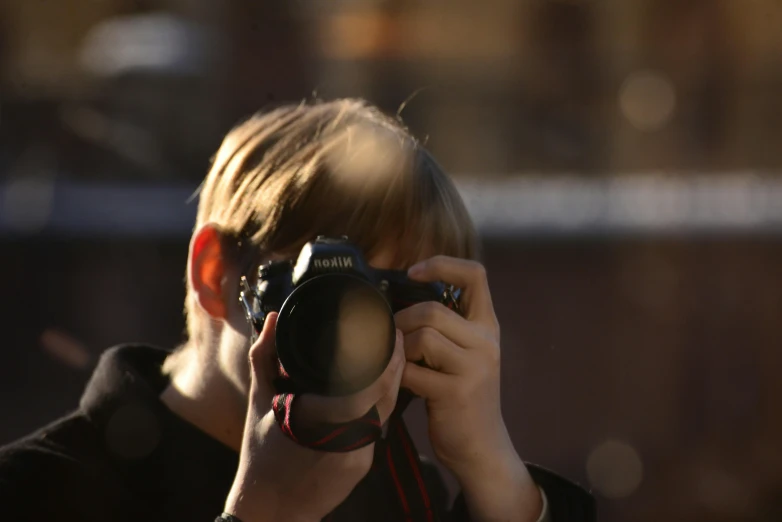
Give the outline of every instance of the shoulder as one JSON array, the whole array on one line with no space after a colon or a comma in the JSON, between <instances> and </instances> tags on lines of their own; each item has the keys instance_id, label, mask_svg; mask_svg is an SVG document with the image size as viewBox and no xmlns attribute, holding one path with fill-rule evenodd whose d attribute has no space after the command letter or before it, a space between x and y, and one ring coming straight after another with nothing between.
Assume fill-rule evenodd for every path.
<instances>
[{"instance_id":1,"label":"shoulder","mask_svg":"<svg viewBox=\"0 0 782 522\"><path fill-rule=\"evenodd\" d=\"M51 474L43 474L43 470L49 472L56 468L66 467L75 463L76 456L67 443L68 435L78 431L86 431L79 428L80 420L77 415L72 415L59 420L32 434L0 448L0 482L5 490L10 486L33 476L38 480L44 480Z\"/></svg>"},{"instance_id":2,"label":"shoulder","mask_svg":"<svg viewBox=\"0 0 782 522\"><path fill-rule=\"evenodd\" d=\"M3 507L4 516L14 514L13 520L98 520L92 512L99 508L100 500L110 490L111 476L98 452L98 435L86 419L81 414L72 414L28 436L0 448L0 503Z\"/></svg>"}]
</instances>

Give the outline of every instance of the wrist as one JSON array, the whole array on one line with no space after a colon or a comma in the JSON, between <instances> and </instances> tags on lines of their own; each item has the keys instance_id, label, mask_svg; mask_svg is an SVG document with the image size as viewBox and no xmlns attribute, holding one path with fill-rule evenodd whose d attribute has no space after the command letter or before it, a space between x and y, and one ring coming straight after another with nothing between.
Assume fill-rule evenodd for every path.
<instances>
[{"instance_id":1,"label":"wrist","mask_svg":"<svg viewBox=\"0 0 782 522\"><path fill-rule=\"evenodd\" d=\"M459 459L454 459L442 462L453 474L460 483L498 475L513 475L513 468L519 465L524 466L516 450L506 429L502 425L501 429L496 430L491 434L480 438L474 437L471 449L460 453Z\"/></svg>"},{"instance_id":2,"label":"wrist","mask_svg":"<svg viewBox=\"0 0 782 522\"><path fill-rule=\"evenodd\" d=\"M233 487L226 501L224 508L224 513L231 515L243 522L272 522L274 516L275 506L268 502L259 502L255 497L251 503L248 499L256 496L245 493L243 490ZM264 508L259 509L259 503Z\"/></svg>"},{"instance_id":3,"label":"wrist","mask_svg":"<svg viewBox=\"0 0 782 522\"><path fill-rule=\"evenodd\" d=\"M532 478L523 462L514 450L509 451L505 450L482 459L480 463L462 467L455 473L462 490L472 520L476 522L502 520L517 522L536 522L540 516L543 508L543 502L540 490Z\"/></svg>"},{"instance_id":4,"label":"wrist","mask_svg":"<svg viewBox=\"0 0 782 522\"><path fill-rule=\"evenodd\" d=\"M320 522L321 517L313 517L297 513L283 513L280 509L274 498L266 495L264 501L260 502L254 497L251 502L246 494L239 492L237 495L232 492L229 496L224 509L224 513L229 514L242 522L278 522L282 520L293 522Z\"/></svg>"},{"instance_id":5,"label":"wrist","mask_svg":"<svg viewBox=\"0 0 782 522\"><path fill-rule=\"evenodd\" d=\"M242 522L278 522L282 520L293 522L320 522L322 517L310 516L303 512L302 505L291 507L285 504L283 496L274 488L274 484L258 480L245 481L238 476L226 500L224 512L237 518Z\"/></svg>"}]
</instances>

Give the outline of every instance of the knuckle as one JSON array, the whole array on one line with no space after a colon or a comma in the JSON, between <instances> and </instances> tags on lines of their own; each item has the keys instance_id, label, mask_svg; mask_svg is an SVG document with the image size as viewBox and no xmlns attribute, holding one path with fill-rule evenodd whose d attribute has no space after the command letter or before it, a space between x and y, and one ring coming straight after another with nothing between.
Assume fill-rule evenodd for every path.
<instances>
[{"instance_id":1,"label":"knuckle","mask_svg":"<svg viewBox=\"0 0 782 522\"><path fill-rule=\"evenodd\" d=\"M471 262L471 268L474 278L484 280L487 278L487 273L484 265L478 262Z\"/></svg>"},{"instance_id":2,"label":"knuckle","mask_svg":"<svg viewBox=\"0 0 782 522\"><path fill-rule=\"evenodd\" d=\"M440 333L436 329L431 326L423 326L418 332L418 336L421 343L425 345L430 345L439 341Z\"/></svg>"},{"instance_id":3,"label":"knuckle","mask_svg":"<svg viewBox=\"0 0 782 522\"><path fill-rule=\"evenodd\" d=\"M422 304L422 308L421 312L425 323L430 324L436 324L442 315L443 309L444 307L439 303L435 301L428 301Z\"/></svg>"},{"instance_id":4,"label":"knuckle","mask_svg":"<svg viewBox=\"0 0 782 522\"><path fill-rule=\"evenodd\" d=\"M492 370L499 368L501 360L501 351L498 346L492 345L487 352L487 359L489 366Z\"/></svg>"},{"instance_id":5,"label":"knuckle","mask_svg":"<svg viewBox=\"0 0 782 522\"><path fill-rule=\"evenodd\" d=\"M419 330L410 334L405 337L404 350L406 356L417 355L421 350L421 346L422 342L420 329Z\"/></svg>"},{"instance_id":6,"label":"knuckle","mask_svg":"<svg viewBox=\"0 0 782 522\"><path fill-rule=\"evenodd\" d=\"M248 353L249 360L253 366L257 365L260 361L262 356L262 351L260 343L254 343L251 347Z\"/></svg>"},{"instance_id":7,"label":"knuckle","mask_svg":"<svg viewBox=\"0 0 782 522\"><path fill-rule=\"evenodd\" d=\"M492 332L494 336L495 339L499 340L501 337L501 327L499 322L495 317L492 324Z\"/></svg>"},{"instance_id":8,"label":"knuckle","mask_svg":"<svg viewBox=\"0 0 782 522\"><path fill-rule=\"evenodd\" d=\"M430 258L427 262L432 268L439 268L442 264L447 258L443 255L441 253Z\"/></svg>"}]
</instances>

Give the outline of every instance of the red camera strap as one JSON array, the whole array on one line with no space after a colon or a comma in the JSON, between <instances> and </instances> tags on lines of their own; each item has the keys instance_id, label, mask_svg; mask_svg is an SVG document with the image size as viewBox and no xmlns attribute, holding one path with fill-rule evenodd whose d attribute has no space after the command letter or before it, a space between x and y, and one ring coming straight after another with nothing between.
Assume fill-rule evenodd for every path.
<instances>
[{"instance_id":1,"label":"red camera strap","mask_svg":"<svg viewBox=\"0 0 782 522\"><path fill-rule=\"evenodd\" d=\"M389 419L387 435L384 439L378 412L375 407L361 418L343 424L322 424L312 429L302 430L291 423L291 413L297 398L295 393L283 392L273 398L273 409L278 425L285 435L299 444L316 450L328 452L348 452L375 443L375 452L372 472L382 474L398 500L398 505L405 522L438 522L438 518L423 479L420 458L402 417L403 412L414 397L408 392L400 390L396 407ZM281 367L279 388L287 388L291 384ZM338 522L333 514L325 519L329 522Z\"/></svg>"}]
</instances>

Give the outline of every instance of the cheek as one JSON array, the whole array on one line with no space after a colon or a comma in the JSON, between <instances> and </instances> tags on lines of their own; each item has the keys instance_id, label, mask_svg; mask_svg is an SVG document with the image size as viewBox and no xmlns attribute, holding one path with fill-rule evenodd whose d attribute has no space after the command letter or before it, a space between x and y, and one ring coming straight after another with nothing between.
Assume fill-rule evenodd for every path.
<instances>
[{"instance_id":1,"label":"cheek","mask_svg":"<svg viewBox=\"0 0 782 522\"><path fill-rule=\"evenodd\" d=\"M237 332L232 330L223 334L218 350L219 350L218 357L221 372L227 376L237 390L244 394L249 393L251 378L249 356L250 341L245 332Z\"/></svg>"},{"instance_id":2,"label":"cheek","mask_svg":"<svg viewBox=\"0 0 782 522\"><path fill-rule=\"evenodd\" d=\"M245 311L239 300L237 291L235 300L231 298L231 304L226 312L227 316L226 320L230 327L242 335L249 336L251 326L247 319Z\"/></svg>"}]
</instances>

